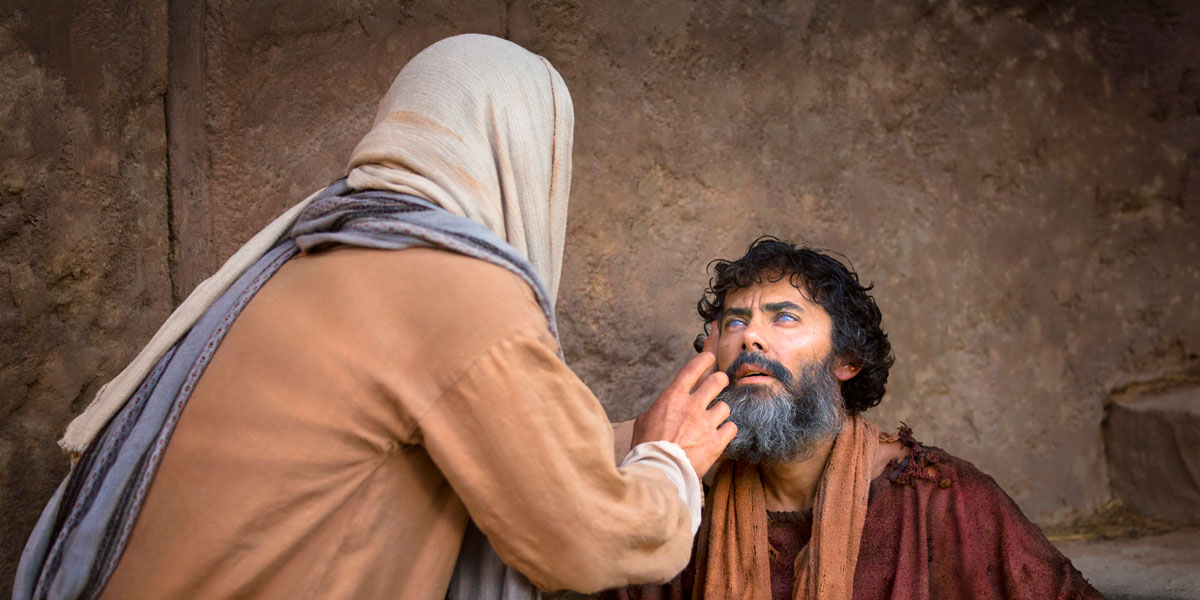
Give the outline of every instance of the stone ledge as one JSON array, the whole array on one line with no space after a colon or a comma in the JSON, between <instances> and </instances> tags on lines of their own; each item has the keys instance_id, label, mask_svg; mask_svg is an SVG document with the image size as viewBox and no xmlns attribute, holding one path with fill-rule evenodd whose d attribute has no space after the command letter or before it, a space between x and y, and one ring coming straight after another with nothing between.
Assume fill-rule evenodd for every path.
<instances>
[{"instance_id":1,"label":"stone ledge","mask_svg":"<svg viewBox=\"0 0 1200 600\"><path fill-rule=\"evenodd\" d=\"M1200 403L1200 386L1193 384L1168 390L1130 396L1114 400L1110 405L1106 429L1106 442L1113 493L1141 514L1180 525L1200 525Z\"/></svg>"}]
</instances>

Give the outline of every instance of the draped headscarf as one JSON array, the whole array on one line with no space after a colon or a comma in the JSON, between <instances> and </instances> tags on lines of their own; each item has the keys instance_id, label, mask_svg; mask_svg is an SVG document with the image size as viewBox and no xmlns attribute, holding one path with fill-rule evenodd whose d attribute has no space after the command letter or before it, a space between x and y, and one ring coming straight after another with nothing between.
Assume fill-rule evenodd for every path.
<instances>
[{"instance_id":1,"label":"draped headscarf","mask_svg":"<svg viewBox=\"0 0 1200 600\"><path fill-rule=\"evenodd\" d=\"M574 118L571 100L563 79L546 59L505 40L486 35L468 34L444 39L423 50L402 69L381 103L373 126L351 155L348 181L351 188L388 190L417 196L486 227L528 259L554 302L560 277L567 214ZM89 446L107 422L125 405L142 381L216 301L242 275L282 239L317 193L288 210L239 249L214 275L200 284L168 319L142 351L119 375L101 388L90 406L69 425L59 445L76 457Z\"/></svg>"},{"instance_id":2,"label":"draped headscarf","mask_svg":"<svg viewBox=\"0 0 1200 600\"><path fill-rule=\"evenodd\" d=\"M102 589L118 562L173 430L195 384L237 315L279 268L296 254L333 244L392 249L422 246L442 248L503 266L530 284L555 336L553 301L559 278L569 190L573 111L563 80L545 59L504 40L482 35L463 35L440 41L420 53L402 71L381 104L374 126L352 154L349 174L290 209L254 237L184 301L131 364L100 391L90 407L70 425L60 444L81 461L51 498L26 545L14 583L14 598L92 597ZM539 594L524 576L504 564L473 524L468 527L449 591L452 598L533 599Z\"/></svg>"},{"instance_id":3,"label":"draped headscarf","mask_svg":"<svg viewBox=\"0 0 1200 600\"><path fill-rule=\"evenodd\" d=\"M452 213L483 224L527 257L554 299L558 286L562 260L570 179L574 111L564 82L547 60L501 39L482 35L465 35L438 42L415 57L399 74L381 103L374 125L352 153L348 182L353 189L384 189L426 198Z\"/></svg>"}]
</instances>

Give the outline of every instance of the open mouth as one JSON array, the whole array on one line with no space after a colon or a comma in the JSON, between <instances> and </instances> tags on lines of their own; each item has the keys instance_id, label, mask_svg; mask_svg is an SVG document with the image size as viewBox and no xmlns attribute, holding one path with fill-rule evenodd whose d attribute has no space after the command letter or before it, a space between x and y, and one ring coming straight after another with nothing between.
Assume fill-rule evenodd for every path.
<instances>
[{"instance_id":1,"label":"open mouth","mask_svg":"<svg viewBox=\"0 0 1200 600\"><path fill-rule=\"evenodd\" d=\"M792 384L791 373L780 363L758 352L743 352L727 367L725 371L731 381L731 385L771 385L777 383L786 387Z\"/></svg>"},{"instance_id":2,"label":"open mouth","mask_svg":"<svg viewBox=\"0 0 1200 600\"><path fill-rule=\"evenodd\" d=\"M746 365L737 370L736 379L738 382L755 383L759 383L775 378L767 369L754 365Z\"/></svg>"}]
</instances>

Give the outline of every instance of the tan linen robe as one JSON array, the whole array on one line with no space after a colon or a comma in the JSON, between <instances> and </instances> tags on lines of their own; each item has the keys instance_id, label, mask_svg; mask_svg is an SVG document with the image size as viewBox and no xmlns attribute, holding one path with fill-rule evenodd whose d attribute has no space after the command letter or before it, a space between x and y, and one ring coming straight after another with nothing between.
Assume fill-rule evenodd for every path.
<instances>
[{"instance_id":1,"label":"tan linen robe","mask_svg":"<svg viewBox=\"0 0 1200 600\"><path fill-rule=\"evenodd\" d=\"M542 588L590 591L629 583L667 580L687 564L692 540L688 510L664 475L650 466L615 467L612 433L599 402L556 356L556 346L530 288L512 273L484 262L439 250L340 249L292 259L265 285L234 324L199 383L168 446L126 550L103 595L109 599L246 597L434 599L445 595L469 512L503 558Z\"/></svg>"}]
</instances>

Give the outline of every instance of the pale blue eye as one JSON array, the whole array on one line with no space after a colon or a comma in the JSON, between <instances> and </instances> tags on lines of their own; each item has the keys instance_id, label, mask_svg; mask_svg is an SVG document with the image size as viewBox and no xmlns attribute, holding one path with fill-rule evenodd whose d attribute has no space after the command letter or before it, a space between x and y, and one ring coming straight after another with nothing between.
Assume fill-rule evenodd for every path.
<instances>
[{"instance_id":1,"label":"pale blue eye","mask_svg":"<svg viewBox=\"0 0 1200 600\"><path fill-rule=\"evenodd\" d=\"M739 318L733 318L725 322L725 329L729 329L735 327L740 327L746 324L744 320Z\"/></svg>"},{"instance_id":2,"label":"pale blue eye","mask_svg":"<svg viewBox=\"0 0 1200 600\"><path fill-rule=\"evenodd\" d=\"M787 322L797 322L799 319L793 315L785 313L781 313L777 318L777 320Z\"/></svg>"}]
</instances>

